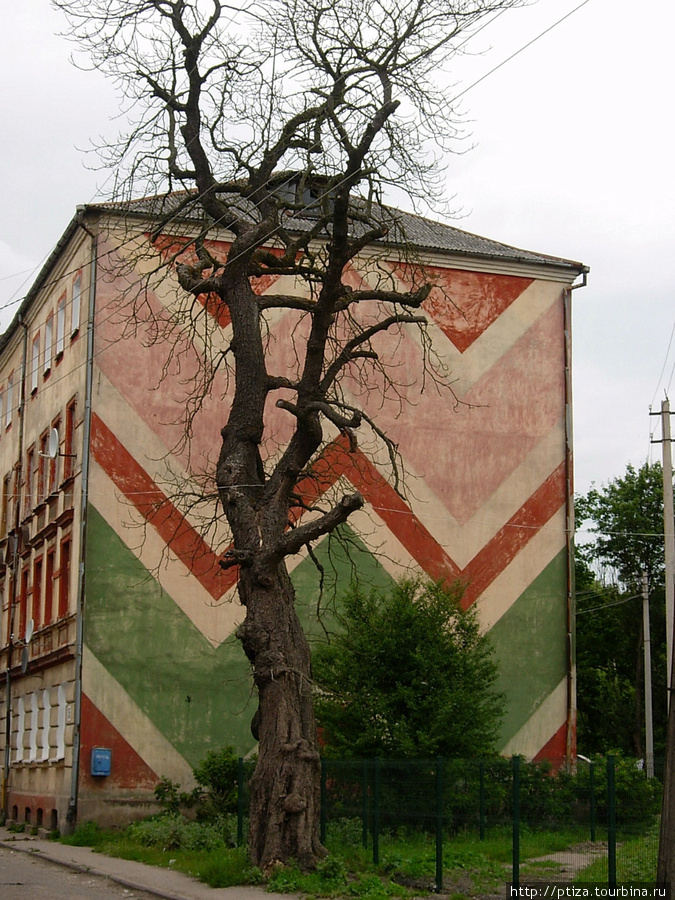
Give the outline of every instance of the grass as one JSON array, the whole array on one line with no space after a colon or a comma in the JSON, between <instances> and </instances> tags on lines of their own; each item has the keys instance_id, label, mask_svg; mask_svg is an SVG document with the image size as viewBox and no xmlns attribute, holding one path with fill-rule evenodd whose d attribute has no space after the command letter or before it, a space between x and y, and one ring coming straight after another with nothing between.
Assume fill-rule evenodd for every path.
<instances>
[{"instance_id":1,"label":"grass","mask_svg":"<svg viewBox=\"0 0 675 900\"><path fill-rule=\"evenodd\" d=\"M432 835L405 829L381 835L378 866L372 863L372 846L362 847L360 824L351 819L330 823L326 843L330 855L311 873L303 873L293 864L276 868L265 882L261 872L249 865L244 848L236 848L236 830L229 818L209 823L188 822L177 816L162 815L118 831L104 830L90 822L82 825L62 842L90 847L108 855L174 869L193 876L213 887L266 883L269 890L282 893L299 893L312 897L348 897L366 900L384 900L431 894L435 886L435 842ZM474 831L460 832L445 840L443 850L443 892L454 898L501 892L511 876L512 839L509 827L489 830L483 842ZM520 837L521 879L557 881L562 866L556 862L539 858L579 845L588 846L588 832L579 830L536 831L523 828ZM651 881L655 870L656 834L654 829L645 837L623 841L617 849L618 881ZM607 881L607 859L598 859L579 874L580 881Z\"/></svg>"},{"instance_id":2,"label":"grass","mask_svg":"<svg viewBox=\"0 0 675 900\"><path fill-rule=\"evenodd\" d=\"M632 837L617 842L616 872L617 882L654 882L656 878L658 846L659 835L658 824L654 824L645 835ZM606 882L608 878L608 861L605 857L596 860L580 872L576 880L580 882Z\"/></svg>"},{"instance_id":3,"label":"grass","mask_svg":"<svg viewBox=\"0 0 675 900\"><path fill-rule=\"evenodd\" d=\"M123 830L103 829L91 822L78 826L72 835L60 839L62 843L79 846L88 846L103 854L156 866L175 869L195 877L212 887L227 887L235 885L260 883L262 879L260 872L249 865L245 849L227 845L226 840L214 840L214 826L210 824L188 823L178 817L161 816L130 826Z\"/></svg>"}]
</instances>

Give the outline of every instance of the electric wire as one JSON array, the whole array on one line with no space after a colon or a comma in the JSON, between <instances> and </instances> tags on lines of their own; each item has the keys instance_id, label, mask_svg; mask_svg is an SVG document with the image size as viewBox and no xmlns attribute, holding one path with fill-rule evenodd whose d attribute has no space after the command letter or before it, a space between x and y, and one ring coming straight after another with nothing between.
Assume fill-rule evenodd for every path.
<instances>
[{"instance_id":1,"label":"electric wire","mask_svg":"<svg viewBox=\"0 0 675 900\"><path fill-rule=\"evenodd\" d=\"M657 384L649 408L651 411L662 382L663 376L667 366L674 337L675 337L675 321L674 319L662 367L657 380ZM674 360L665 394L667 395L675 370L675 362Z\"/></svg>"},{"instance_id":2,"label":"electric wire","mask_svg":"<svg viewBox=\"0 0 675 900\"><path fill-rule=\"evenodd\" d=\"M465 94L522 52L556 27L588 3L591 0L583 0L583 2L569 12L536 36L517 51L498 65L489 71L483 76L455 97L452 102ZM83 268L78 266L77 268L61 274L51 283L47 281L40 286L40 290L46 290L63 280L76 275ZM135 234L126 241L111 248L102 255L99 260L104 259L117 253L127 245L134 242L139 237ZM494 22L506 10L502 9L499 13L470 35L460 46L464 46L468 40L481 30ZM8 308L24 301L28 295L23 296L10 301L0 306L0 311ZM125 212L115 211L122 220L137 216L132 209ZM309 206L309 204L301 209L293 212L290 218L300 217ZM164 225L166 227L176 220L180 219L180 214L170 217ZM38 270L40 265L44 265L49 256L49 253L33 270L24 270L34 272ZM270 240L274 235L277 229L273 229L263 240ZM253 210L257 210L262 200L256 204L252 204ZM287 185L291 183L292 175L284 184ZM211 227L218 227L219 222L215 221ZM340 186L346 179L345 178L335 186ZM104 184L113 176L111 172ZM226 265L234 260L227 258ZM55 385L59 382L55 379L52 383ZM198 195L195 193L195 200L198 201ZM191 242L187 242L185 247L187 248ZM115 205L110 203L101 205ZM18 404L14 409L19 409ZM68 305L73 301L69 300ZM98 194L101 189L97 189ZM131 204L136 201L130 201Z\"/></svg>"},{"instance_id":3,"label":"electric wire","mask_svg":"<svg viewBox=\"0 0 675 900\"><path fill-rule=\"evenodd\" d=\"M585 0L583 2L525 44L517 51L504 60L453 98L453 102L468 92L525 50L587 4L591 0ZM39 389L42 393L46 390L53 389L62 381L72 377L73 372L86 365L86 360L76 366L64 371L63 375L59 378L52 378L48 384L43 384ZM40 285L40 290L47 290L60 282L77 275L84 267L80 266L60 275L51 282L47 281ZM116 245L105 252L99 260L119 252L124 246L137 240L137 235L133 234L128 240ZM491 19L469 35L459 47L463 46L480 31L495 21L506 9L502 9ZM127 219L135 216L134 210L123 211L111 209L119 219ZM23 302L28 295L14 299L0 306L0 310L9 308ZM504 523L503 527L528 528L536 530L538 526L529 526L512 523ZM24 274L24 272L36 272L40 265L44 265L50 254L43 258L42 263L31 269L16 274ZM389 509L382 507L376 507L380 510L410 515L411 513L395 509ZM180 217L178 213L163 223L165 228ZM294 212L290 218L300 217L308 206ZM109 317L97 322L106 322L119 313L116 307ZM114 298L96 312L100 312L116 302L116 298ZM12 414L22 406L20 400L16 406L12 405ZM268 234L264 240L268 240L272 238L276 229ZM97 351L96 356L106 351L109 347L105 347ZM108 182L114 173L110 173L104 185ZM285 184L289 184L293 180L291 175ZM69 307L72 303L72 297L66 302ZM218 227L219 223L215 221L211 227ZM114 202L102 205L114 206ZM254 210L258 208L258 204L252 205ZM102 188L98 188L96 193L100 194ZM195 193L195 201L198 201L198 195ZM190 245L191 241L187 241L186 248ZM232 261L228 258L225 265ZM345 181L345 177L337 186ZM5 278L17 277L10 275ZM130 201L131 205L135 201ZM176 237L180 239L180 234Z\"/></svg>"},{"instance_id":4,"label":"electric wire","mask_svg":"<svg viewBox=\"0 0 675 900\"><path fill-rule=\"evenodd\" d=\"M642 595L638 594L629 597L587 609L576 610L576 614L577 616L602 610L610 609L610 608L622 605L636 599L640 599Z\"/></svg>"}]
</instances>

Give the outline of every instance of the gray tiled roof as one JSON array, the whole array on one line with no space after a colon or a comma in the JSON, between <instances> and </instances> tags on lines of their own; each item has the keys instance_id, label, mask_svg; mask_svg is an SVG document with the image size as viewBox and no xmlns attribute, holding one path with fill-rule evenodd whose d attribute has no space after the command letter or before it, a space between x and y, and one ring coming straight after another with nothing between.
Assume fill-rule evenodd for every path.
<instances>
[{"instance_id":1,"label":"gray tiled roof","mask_svg":"<svg viewBox=\"0 0 675 900\"><path fill-rule=\"evenodd\" d=\"M584 273L588 269L582 263L562 258L521 249L487 238L411 213L389 207L380 206L371 211L372 219L383 221L389 228L387 236L381 243L391 245L407 244L417 249L526 264L561 268ZM178 192L169 194L146 197L126 202L115 202L97 205L91 208L114 210L127 215L138 215L155 219L168 218L175 222L203 220L203 211L198 207L196 193L191 203L192 192ZM283 224L289 232L302 231L312 227L313 220L296 212L287 214ZM243 218L252 218L253 206L237 196L236 204ZM352 228L356 234L366 226L356 221Z\"/></svg>"}]
</instances>

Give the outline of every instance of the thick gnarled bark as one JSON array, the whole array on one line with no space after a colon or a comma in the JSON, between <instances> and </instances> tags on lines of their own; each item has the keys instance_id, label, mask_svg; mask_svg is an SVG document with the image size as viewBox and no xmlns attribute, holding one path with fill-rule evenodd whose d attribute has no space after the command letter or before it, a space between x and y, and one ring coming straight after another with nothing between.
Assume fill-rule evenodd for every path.
<instances>
[{"instance_id":1,"label":"thick gnarled bark","mask_svg":"<svg viewBox=\"0 0 675 900\"><path fill-rule=\"evenodd\" d=\"M249 849L251 861L265 871L276 862L294 858L302 868L312 868L326 852L320 843L318 830L320 795L320 762L311 691L311 670L310 649L295 611L293 587L283 561L269 577L265 586L252 574L242 573L239 587L240 597L246 606L246 618L239 630L239 637L253 668L254 681L258 691L259 707L253 722L254 734L259 741L259 758L250 786L250 816Z\"/></svg>"}]
</instances>

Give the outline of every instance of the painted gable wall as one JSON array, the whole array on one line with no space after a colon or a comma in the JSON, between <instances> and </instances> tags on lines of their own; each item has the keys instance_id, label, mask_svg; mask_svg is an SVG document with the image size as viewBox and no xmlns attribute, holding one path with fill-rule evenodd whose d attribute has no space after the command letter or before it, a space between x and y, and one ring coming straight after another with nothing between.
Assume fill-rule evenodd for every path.
<instances>
[{"instance_id":1,"label":"painted gable wall","mask_svg":"<svg viewBox=\"0 0 675 900\"><path fill-rule=\"evenodd\" d=\"M435 267L439 286L426 303L432 347L448 368L439 385L423 375L419 335L382 339L379 350L395 361L395 377L412 402L403 406L392 395L376 410L379 424L397 441L407 471L407 499L394 493L385 459L366 437L356 455L335 444L320 490L351 484L364 494L368 505L349 522L358 546L358 574L379 584L410 570L465 581L467 604L477 604L481 621L491 632L501 663L500 686L509 699L500 737L501 749L531 755L563 749L567 708L567 592L564 339L563 284L531 277ZM226 377L220 374L194 425L190 448L184 446L180 416L186 405L188 379L197 368L190 349L165 369L166 345L152 343L152 329L142 326L122 338L125 318L117 282L108 278L98 289L87 568L84 693L111 736L139 757L150 772L184 781L207 749L232 742L242 754L253 748L248 725L255 708L246 662L234 634L241 617L232 574L219 571L216 560L228 544L223 530L201 537L197 518L183 515L172 496L176 482L212 471L228 406ZM314 613L319 583L311 562L300 556L289 561L306 625L318 639L321 632ZM291 339L302 326L293 313L271 316L270 355L281 372L297 365ZM324 541L318 551L343 587L353 573L352 563ZM143 300L155 315L162 315L173 299L172 289L162 284L150 288ZM272 410L268 454L290 435L287 413ZM211 305L212 345L225 346L230 331L227 314ZM136 783L135 761L115 782L131 791ZM268 279L258 287L261 292L299 288ZM354 377L345 386L357 403L366 395ZM412 274L391 264L400 285L412 284ZM356 284L369 278L367 262L350 274Z\"/></svg>"}]
</instances>

